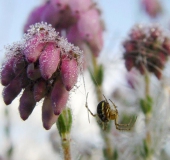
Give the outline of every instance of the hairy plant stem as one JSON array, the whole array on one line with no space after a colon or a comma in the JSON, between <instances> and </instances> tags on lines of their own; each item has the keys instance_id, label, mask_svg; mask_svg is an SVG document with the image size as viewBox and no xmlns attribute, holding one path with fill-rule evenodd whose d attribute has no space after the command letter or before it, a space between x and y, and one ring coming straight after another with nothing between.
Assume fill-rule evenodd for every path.
<instances>
[{"instance_id":1,"label":"hairy plant stem","mask_svg":"<svg viewBox=\"0 0 170 160\"><path fill-rule=\"evenodd\" d=\"M58 119L56 123L61 139L62 148L63 150L64 160L71 160L70 142L70 133L72 125L72 118L71 109L66 107L67 108L63 110Z\"/></svg>"},{"instance_id":2,"label":"hairy plant stem","mask_svg":"<svg viewBox=\"0 0 170 160\"><path fill-rule=\"evenodd\" d=\"M151 135L148 129L148 126L150 122L152 114L152 111L150 111L146 113L145 116L145 122L147 130L146 135L145 141L149 152L148 151L148 155L146 155L146 160L152 160L152 156L151 141ZM147 70L145 70L145 78L144 76L145 82L145 100L148 101L148 97L150 97L150 76Z\"/></svg>"},{"instance_id":3,"label":"hairy plant stem","mask_svg":"<svg viewBox=\"0 0 170 160\"><path fill-rule=\"evenodd\" d=\"M103 153L105 160L112 160L110 159L114 160L113 157L114 155L112 154L114 154L112 141L111 141L110 137L111 133L110 134L111 130L111 127L110 127L105 130L102 129L104 128L100 125L99 125L102 137L103 137L105 144L105 148L103 148ZM96 84L94 85L95 87L96 92L97 96L97 98L98 102L102 101L104 97L103 98L102 88L102 84L99 84L96 79L94 80ZM97 60L95 56L92 56L93 70L93 74L94 78L93 76L94 79L97 74L99 66L97 63Z\"/></svg>"},{"instance_id":4,"label":"hairy plant stem","mask_svg":"<svg viewBox=\"0 0 170 160\"><path fill-rule=\"evenodd\" d=\"M5 133L7 140L9 144L9 146L6 152L6 158L7 160L11 160L12 158L13 152L13 148L14 150L11 140L11 121L9 113L9 108L5 106L5 114L4 112L6 120Z\"/></svg>"},{"instance_id":5,"label":"hairy plant stem","mask_svg":"<svg viewBox=\"0 0 170 160\"><path fill-rule=\"evenodd\" d=\"M64 160L71 160L70 144L70 134L68 133L66 134L62 134L61 138L62 142L62 146L64 158Z\"/></svg>"}]
</instances>

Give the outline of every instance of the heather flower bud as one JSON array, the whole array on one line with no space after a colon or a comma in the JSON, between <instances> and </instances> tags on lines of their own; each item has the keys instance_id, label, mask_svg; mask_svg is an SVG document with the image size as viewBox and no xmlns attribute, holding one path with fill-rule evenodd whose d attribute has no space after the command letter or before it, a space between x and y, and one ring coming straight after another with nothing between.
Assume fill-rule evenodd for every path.
<instances>
[{"instance_id":1,"label":"heather flower bud","mask_svg":"<svg viewBox=\"0 0 170 160\"><path fill-rule=\"evenodd\" d=\"M25 46L26 46L24 50L24 54L28 62L32 63L36 61L40 55L42 51L45 46L45 43L42 43L41 40L43 39L44 35L42 34L36 34L38 35L34 35L31 39L26 42Z\"/></svg>"},{"instance_id":2,"label":"heather flower bud","mask_svg":"<svg viewBox=\"0 0 170 160\"><path fill-rule=\"evenodd\" d=\"M66 7L68 4L69 0L51 0L52 5L56 6L60 11L66 9Z\"/></svg>"},{"instance_id":3,"label":"heather flower bud","mask_svg":"<svg viewBox=\"0 0 170 160\"><path fill-rule=\"evenodd\" d=\"M35 80L41 77L40 69L34 67L34 63L30 63L27 68L27 75L29 79L34 80Z\"/></svg>"},{"instance_id":4,"label":"heather flower bud","mask_svg":"<svg viewBox=\"0 0 170 160\"><path fill-rule=\"evenodd\" d=\"M23 120L26 120L32 112L36 104L35 99L34 101L34 96L30 86L28 86L24 91L20 99L20 103L19 108L20 115Z\"/></svg>"},{"instance_id":5,"label":"heather flower bud","mask_svg":"<svg viewBox=\"0 0 170 160\"><path fill-rule=\"evenodd\" d=\"M130 38L135 41L136 40L140 40L145 38L145 34L143 30L143 27L139 25L138 25L136 26L132 29L132 30L130 34Z\"/></svg>"},{"instance_id":6,"label":"heather flower bud","mask_svg":"<svg viewBox=\"0 0 170 160\"><path fill-rule=\"evenodd\" d=\"M155 39L162 35L162 34L161 30L157 27L152 27L150 30L150 36L154 39Z\"/></svg>"},{"instance_id":7,"label":"heather flower bud","mask_svg":"<svg viewBox=\"0 0 170 160\"><path fill-rule=\"evenodd\" d=\"M84 12L88 10L92 5L92 1L90 0L71 0L70 2L69 0L69 5L74 15L75 14L79 14Z\"/></svg>"},{"instance_id":8,"label":"heather flower bud","mask_svg":"<svg viewBox=\"0 0 170 160\"><path fill-rule=\"evenodd\" d=\"M46 85L46 81L42 79L38 80L34 85L33 91L34 95L34 98L36 102L40 101L45 95L47 87Z\"/></svg>"},{"instance_id":9,"label":"heather flower bud","mask_svg":"<svg viewBox=\"0 0 170 160\"><path fill-rule=\"evenodd\" d=\"M154 18L161 12L162 8L160 2L157 0L142 0L143 6L146 12L147 14L148 12L148 15Z\"/></svg>"},{"instance_id":10,"label":"heather flower bud","mask_svg":"<svg viewBox=\"0 0 170 160\"><path fill-rule=\"evenodd\" d=\"M30 84L31 80L27 77L27 73L26 70L24 70L21 75L20 78L20 84L21 88L25 88Z\"/></svg>"},{"instance_id":11,"label":"heather flower bud","mask_svg":"<svg viewBox=\"0 0 170 160\"><path fill-rule=\"evenodd\" d=\"M53 124L57 121L58 117L58 115L55 115L53 111L51 99L51 95L50 94L46 97L45 97L42 108L42 119L43 125L46 130L49 130Z\"/></svg>"},{"instance_id":12,"label":"heather flower bud","mask_svg":"<svg viewBox=\"0 0 170 160\"><path fill-rule=\"evenodd\" d=\"M135 50L136 49L137 49L136 43L134 41L130 41L128 40L123 43L123 47L125 48L126 52L131 52Z\"/></svg>"},{"instance_id":13,"label":"heather flower bud","mask_svg":"<svg viewBox=\"0 0 170 160\"><path fill-rule=\"evenodd\" d=\"M93 39L94 35L98 34L98 32L101 28L99 27L101 27L99 21L100 23L100 19L98 11L94 9L90 9L92 10L89 10L86 12L82 14L81 14L80 18L78 22L78 27L80 34L82 37L82 38L86 40ZM88 20L91 19L91 21Z\"/></svg>"},{"instance_id":14,"label":"heather flower bud","mask_svg":"<svg viewBox=\"0 0 170 160\"><path fill-rule=\"evenodd\" d=\"M3 65L1 69L1 84L5 86L6 86L14 79L15 75L14 71L13 70L13 66L14 58L13 57L10 59L4 64Z\"/></svg>"},{"instance_id":15,"label":"heather flower bud","mask_svg":"<svg viewBox=\"0 0 170 160\"><path fill-rule=\"evenodd\" d=\"M44 4L34 9L29 16L27 22L24 27L24 32L26 33L30 26L30 25L34 24L38 22L41 22L42 20L40 16L41 15L43 14L45 9L47 8L45 7L49 4L47 3Z\"/></svg>"},{"instance_id":16,"label":"heather flower bud","mask_svg":"<svg viewBox=\"0 0 170 160\"><path fill-rule=\"evenodd\" d=\"M162 30L157 26L147 27L138 26L138 27L133 28L129 36L129 39L125 41L123 45L124 45L125 51L124 53L125 65L128 71L130 71L133 67L137 68L140 72L140 73L145 75L146 71L152 72L159 79L161 78L162 72L163 69L168 58L167 58L169 54L168 47L168 43L169 39L163 36Z\"/></svg>"},{"instance_id":17,"label":"heather flower bud","mask_svg":"<svg viewBox=\"0 0 170 160\"><path fill-rule=\"evenodd\" d=\"M129 72L131 70L134 65L134 61L132 57L127 57L125 63L126 68Z\"/></svg>"},{"instance_id":18,"label":"heather flower bud","mask_svg":"<svg viewBox=\"0 0 170 160\"><path fill-rule=\"evenodd\" d=\"M164 41L162 45L163 48L167 50L167 51L170 56L170 39L166 37L164 40Z\"/></svg>"},{"instance_id":19,"label":"heather flower bud","mask_svg":"<svg viewBox=\"0 0 170 160\"><path fill-rule=\"evenodd\" d=\"M56 47L57 46L53 43L48 43L42 53L39 59L40 69L42 77L46 80L48 80L56 70L58 66L60 59L60 49Z\"/></svg>"},{"instance_id":20,"label":"heather flower bud","mask_svg":"<svg viewBox=\"0 0 170 160\"><path fill-rule=\"evenodd\" d=\"M18 75L22 73L24 69L24 68L26 65L26 63L24 57L22 53L20 53L16 55L14 60L13 67L13 68L15 75Z\"/></svg>"},{"instance_id":21,"label":"heather flower bud","mask_svg":"<svg viewBox=\"0 0 170 160\"><path fill-rule=\"evenodd\" d=\"M51 97L53 110L55 115L59 115L66 106L66 104L68 100L69 93L65 88L65 87L62 82L61 79L58 79L55 83L55 84L52 90Z\"/></svg>"},{"instance_id":22,"label":"heather flower bud","mask_svg":"<svg viewBox=\"0 0 170 160\"><path fill-rule=\"evenodd\" d=\"M19 86L20 78L21 77L17 77L15 78L11 81L9 85L4 88L3 91L2 96L3 94L3 99L6 105L12 104L10 103L17 97L21 90L22 89L20 85Z\"/></svg>"},{"instance_id":23,"label":"heather flower bud","mask_svg":"<svg viewBox=\"0 0 170 160\"><path fill-rule=\"evenodd\" d=\"M65 57L65 55L62 59L61 66L61 75L63 83L67 91L70 91L74 86L77 81L78 75L78 66L76 58L72 57L73 58Z\"/></svg>"},{"instance_id":24,"label":"heather flower bud","mask_svg":"<svg viewBox=\"0 0 170 160\"><path fill-rule=\"evenodd\" d=\"M43 13L41 15L41 20L46 22L52 25L52 26L56 26L59 22L60 18L59 11L58 7L55 5L50 1L50 2L47 6L46 4L46 8L45 8Z\"/></svg>"},{"instance_id":25,"label":"heather flower bud","mask_svg":"<svg viewBox=\"0 0 170 160\"><path fill-rule=\"evenodd\" d=\"M102 30L101 30L97 33L99 34L94 35L93 39L88 40L88 44L90 45L92 52L96 57L98 56L103 47L103 41Z\"/></svg>"}]
</instances>

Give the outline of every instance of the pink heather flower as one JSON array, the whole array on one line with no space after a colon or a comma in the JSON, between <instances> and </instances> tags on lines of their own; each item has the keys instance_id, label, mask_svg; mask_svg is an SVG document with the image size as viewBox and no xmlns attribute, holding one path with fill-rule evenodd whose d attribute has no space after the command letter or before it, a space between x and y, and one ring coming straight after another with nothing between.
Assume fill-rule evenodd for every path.
<instances>
[{"instance_id":1,"label":"pink heather flower","mask_svg":"<svg viewBox=\"0 0 170 160\"><path fill-rule=\"evenodd\" d=\"M46 42L43 42L43 40L46 35L45 35L46 33L39 34L39 33L35 35L28 40L27 40L25 45L24 54L26 58L26 60L30 63L34 63L39 57L43 49L44 49L45 45Z\"/></svg>"},{"instance_id":2,"label":"pink heather flower","mask_svg":"<svg viewBox=\"0 0 170 160\"><path fill-rule=\"evenodd\" d=\"M94 35L96 35L101 28L100 23L98 23L100 20L99 14L97 10L92 9L88 10L88 11L81 14L78 22L78 26L79 32L83 39L87 40L92 39L93 39ZM90 19L92 20L89 20Z\"/></svg>"},{"instance_id":3,"label":"pink heather flower","mask_svg":"<svg viewBox=\"0 0 170 160\"><path fill-rule=\"evenodd\" d=\"M66 106L67 101L69 96L69 92L68 92L63 84L62 80L58 79L55 83L53 89L52 88L51 98L53 110L55 115L59 115Z\"/></svg>"},{"instance_id":4,"label":"pink heather flower","mask_svg":"<svg viewBox=\"0 0 170 160\"><path fill-rule=\"evenodd\" d=\"M51 0L51 2L50 0L51 4L55 6L61 11L66 9L68 5L68 2L71 0Z\"/></svg>"},{"instance_id":5,"label":"pink heather flower","mask_svg":"<svg viewBox=\"0 0 170 160\"><path fill-rule=\"evenodd\" d=\"M55 43L47 43L44 48L44 49L41 53L41 55L39 59L39 64L42 77L47 80L51 77L56 70L59 64L60 60L60 50L61 52L60 48L56 48Z\"/></svg>"},{"instance_id":6,"label":"pink heather flower","mask_svg":"<svg viewBox=\"0 0 170 160\"><path fill-rule=\"evenodd\" d=\"M34 98L36 102L38 102L43 98L44 98L45 95L47 91L47 85L45 80L43 79L39 79L35 84L33 90Z\"/></svg>"},{"instance_id":7,"label":"pink heather flower","mask_svg":"<svg viewBox=\"0 0 170 160\"><path fill-rule=\"evenodd\" d=\"M6 55L6 59L2 66L1 71L1 81L4 86L3 93L3 99L6 105L11 103L18 95L23 88L24 91L22 95L21 94L19 109L20 115L23 120L26 120L32 112L38 101L44 100L42 111L42 115L43 125L45 129L50 129L52 125L56 121L58 116L66 105L68 100L69 95L69 91L73 88L77 81L78 76L82 68L82 63L83 55L79 48L71 44L65 39L59 36L53 28L45 23L38 23L31 26L25 35L23 41L17 43L7 48ZM66 62L63 57L68 57Z\"/></svg>"},{"instance_id":8,"label":"pink heather flower","mask_svg":"<svg viewBox=\"0 0 170 160\"><path fill-rule=\"evenodd\" d=\"M49 94L45 97L42 107L42 119L43 125L45 129L49 130L53 124L57 121L58 115L55 115L52 107L51 95Z\"/></svg>"},{"instance_id":9,"label":"pink heather flower","mask_svg":"<svg viewBox=\"0 0 170 160\"><path fill-rule=\"evenodd\" d=\"M100 22L100 16L98 10L92 9L89 10L81 14L79 20L77 24L78 28L81 38L87 42L91 48L92 52L95 56L99 56L98 55L101 50L103 46L103 39L102 34L103 30L102 26ZM91 19L90 21L88 20Z\"/></svg>"},{"instance_id":10,"label":"pink heather flower","mask_svg":"<svg viewBox=\"0 0 170 160\"><path fill-rule=\"evenodd\" d=\"M72 11L73 15L76 14L80 14L89 10L90 8L90 6L91 8L93 4L91 0L71 0L70 2L69 0L69 5Z\"/></svg>"},{"instance_id":11,"label":"pink heather flower","mask_svg":"<svg viewBox=\"0 0 170 160\"><path fill-rule=\"evenodd\" d=\"M32 112L36 104L36 102L34 98L34 96L32 90L32 86L30 85L26 87L20 99L19 109L20 115L23 120L26 120Z\"/></svg>"},{"instance_id":12,"label":"pink heather flower","mask_svg":"<svg viewBox=\"0 0 170 160\"><path fill-rule=\"evenodd\" d=\"M36 13L36 9L31 13L29 19L33 19L30 21L28 21L26 26L34 24L31 22L37 21L38 18L40 23L42 21L52 24L56 31L61 31L73 44L78 45L81 49L85 49L82 47L88 45L90 53L95 54L93 55L98 56L103 46L103 26L101 22L99 10L97 9L95 4L90 0L49 0L48 2L43 5L39 8L38 7ZM36 54L41 50L41 44L39 47L38 44L36 48L35 46L35 58L40 56ZM43 11L40 14L39 10ZM33 43L37 43L34 40L33 41ZM42 7L44 9L39 9ZM35 20L33 20L34 18L35 16ZM36 14L37 13L37 15L33 15ZM73 36L76 35L75 37ZM28 47L29 49L29 44Z\"/></svg>"},{"instance_id":13,"label":"pink heather flower","mask_svg":"<svg viewBox=\"0 0 170 160\"><path fill-rule=\"evenodd\" d=\"M42 5L37 7L32 11L27 20L27 22L24 27L24 32L28 32L27 31L29 28L30 24L34 24L42 21L41 17L38 15L42 15L44 11L45 10L47 5L48 5L48 1L47 3L43 4Z\"/></svg>"},{"instance_id":14,"label":"pink heather flower","mask_svg":"<svg viewBox=\"0 0 170 160\"><path fill-rule=\"evenodd\" d=\"M5 86L7 86L15 76L15 74L13 70L13 63L15 58L13 57L11 58L7 61L7 62L3 64L1 71L1 84Z\"/></svg>"},{"instance_id":15,"label":"pink heather flower","mask_svg":"<svg viewBox=\"0 0 170 160\"><path fill-rule=\"evenodd\" d=\"M2 95L3 95L3 98L6 105L12 104L11 103L18 95L21 91L21 89L22 89L20 85L18 85L20 80L20 77L19 76L15 77L6 87L4 87Z\"/></svg>"},{"instance_id":16,"label":"pink heather flower","mask_svg":"<svg viewBox=\"0 0 170 160\"><path fill-rule=\"evenodd\" d=\"M159 0L142 0L142 4L145 10L148 14L150 16L154 18L161 12L162 8L160 3Z\"/></svg>"},{"instance_id":17,"label":"pink heather flower","mask_svg":"<svg viewBox=\"0 0 170 160\"><path fill-rule=\"evenodd\" d=\"M164 67L167 60L168 56L170 53L169 48L170 44L169 43L170 39L164 36L163 35L162 31L158 26L146 27L137 26L132 29L132 30L129 36L129 39L125 41L123 45L125 50L124 55L126 69L129 71L134 67L139 70L141 74L145 74L146 70L155 74L158 79L160 79L162 75L162 71Z\"/></svg>"},{"instance_id":18,"label":"pink heather flower","mask_svg":"<svg viewBox=\"0 0 170 160\"><path fill-rule=\"evenodd\" d=\"M62 58L61 71L61 75L63 83L67 91L69 91L73 88L77 81L79 71L78 70L78 65L76 59L76 57L71 57L71 58L66 55L63 55Z\"/></svg>"}]
</instances>

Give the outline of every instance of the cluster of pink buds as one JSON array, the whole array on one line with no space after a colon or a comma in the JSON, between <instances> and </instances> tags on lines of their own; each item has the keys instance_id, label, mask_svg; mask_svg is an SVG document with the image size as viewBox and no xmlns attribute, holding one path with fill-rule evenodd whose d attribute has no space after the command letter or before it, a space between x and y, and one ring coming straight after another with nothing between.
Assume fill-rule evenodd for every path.
<instances>
[{"instance_id":1,"label":"cluster of pink buds","mask_svg":"<svg viewBox=\"0 0 170 160\"><path fill-rule=\"evenodd\" d=\"M50 129L53 123L55 123L58 117L62 111L65 107L69 97L69 91L73 88L77 81L78 76L81 70L81 63L83 55L79 48L71 44L65 39L59 36L57 32L51 26L46 23L37 23L31 26L27 33L24 37L22 41L15 44L7 47L6 55L6 59L2 66L1 71L1 83L5 86L3 90L3 99L6 105L8 105L17 97L19 93L23 90L20 100L19 110L21 118L24 120L26 120L32 112L37 102L43 99L42 112L42 117L43 125L45 129Z\"/></svg>"},{"instance_id":2,"label":"cluster of pink buds","mask_svg":"<svg viewBox=\"0 0 170 160\"><path fill-rule=\"evenodd\" d=\"M124 43L125 52L124 53L125 65L128 71L130 71L133 67L137 68L140 72L141 74L145 74L147 72L151 72L155 74L158 79L160 79L162 75L162 70L164 67L168 57L170 54L170 38L164 36L162 30L157 26L147 27L139 26L135 26L131 31L129 37Z\"/></svg>"},{"instance_id":3,"label":"cluster of pink buds","mask_svg":"<svg viewBox=\"0 0 170 160\"><path fill-rule=\"evenodd\" d=\"M142 4L146 12L150 17L155 18L162 10L161 4L160 4L159 0L142 0Z\"/></svg>"},{"instance_id":4,"label":"cluster of pink buds","mask_svg":"<svg viewBox=\"0 0 170 160\"><path fill-rule=\"evenodd\" d=\"M41 21L46 22L50 24L55 28L57 32L60 32L61 36L63 36L68 39L68 41L78 46L85 51L88 47L94 55L98 56L103 46L103 38L102 34L103 30L103 26L101 22L100 15L100 11L96 8L96 4L93 3L92 0L49 0L49 1L34 9L30 15L24 28L25 33L26 32L29 26L33 24Z\"/></svg>"}]
</instances>

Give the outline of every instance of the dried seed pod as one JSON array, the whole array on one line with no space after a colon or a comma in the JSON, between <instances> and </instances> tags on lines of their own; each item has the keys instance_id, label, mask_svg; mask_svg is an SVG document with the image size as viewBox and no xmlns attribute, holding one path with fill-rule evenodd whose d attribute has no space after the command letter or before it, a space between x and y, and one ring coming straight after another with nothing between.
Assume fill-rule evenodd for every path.
<instances>
[{"instance_id":1,"label":"dried seed pod","mask_svg":"<svg viewBox=\"0 0 170 160\"><path fill-rule=\"evenodd\" d=\"M20 99L20 103L19 108L20 115L23 120L26 120L32 112L36 104L35 99L34 101L34 96L30 86L26 87Z\"/></svg>"},{"instance_id":2,"label":"dried seed pod","mask_svg":"<svg viewBox=\"0 0 170 160\"><path fill-rule=\"evenodd\" d=\"M54 43L48 43L42 53L39 59L40 69L42 77L46 80L48 80L56 70L58 66L60 59L60 49L58 48L56 48L56 44Z\"/></svg>"},{"instance_id":3,"label":"dried seed pod","mask_svg":"<svg viewBox=\"0 0 170 160\"><path fill-rule=\"evenodd\" d=\"M50 94L46 97L45 97L42 108L42 119L43 125L46 130L49 130L53 124L57 121L58 117L58 115L55 115L53 111L51 99L51 95Z\"/></svg>"},{"instance_id":4,"label":"dried seed pod","mask_svg":"<svg viewBox=\"0 0 170 160\"><path fill-rule=\"evenodd\" d=\"M55 115L59 115L65 107L69 96L69 93L65 88L61 80L62 79L58 79L55 83L55 84L52 90L51 97L53 110Z\"/></svg>"},{"instance_id":5,"label":"dried seed pod","mask_svg":"<svg viewBox=\"0 0 170 160\"><path fill-rule=\"evenodd\" d=\"M3 91L2 96L3 94L3 99L6 105L12 104L10 103L17 97L21 90L22 89L20 85L18 85L20 81L20 77L17 77L15 78L11 81L9 85L4 88Z\"/></svg>"},{"instance_id":6,"label":"dried seed pod","mask_svg":"<svg viewBox=\"0 0 170 160\"><path fill-rule=\"evenodd\" d=\"M45 94L47 91L46 81L42 79L38 80L34 85L33 92L35 101L38 102L45 96Z\"/></svg>"},{"instance_id":7,"label":"dried seed pod","mask_svg":"<svg viewBox=\"0 0 170 160\"><path fill-rule=\"evenodd\" d=\"M72 59L65 57L67 58L62 58L61 69L61 75L63 83L67 91L70 91L74 86L77 81L78 75L78 67L77 60L74 58L70 58Z\"/></svg>"}]
</instances>

